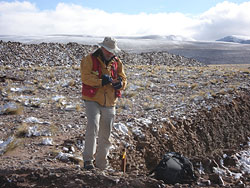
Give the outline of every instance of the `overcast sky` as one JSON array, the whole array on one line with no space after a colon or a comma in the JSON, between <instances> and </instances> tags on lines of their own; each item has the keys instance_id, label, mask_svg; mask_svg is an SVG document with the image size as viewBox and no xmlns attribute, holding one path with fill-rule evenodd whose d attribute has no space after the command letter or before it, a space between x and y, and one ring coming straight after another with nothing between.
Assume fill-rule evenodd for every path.
<instances>
[{"instance_id":1,"label":"overcast sky","mask_svg":"<svg viewBox=\"0 0 250 188\"><path fill-rule=\"evenodd\" d=\"M61 34L93 35L100 36L131 36L154 35L179 35L197 40L215 40L230 35L250 35L250 1L232 0L228 1L212 0L119 0L41 0L19 1L12 1L0 1L0 35L38 35Z\"/></svg>"}]
</instances>

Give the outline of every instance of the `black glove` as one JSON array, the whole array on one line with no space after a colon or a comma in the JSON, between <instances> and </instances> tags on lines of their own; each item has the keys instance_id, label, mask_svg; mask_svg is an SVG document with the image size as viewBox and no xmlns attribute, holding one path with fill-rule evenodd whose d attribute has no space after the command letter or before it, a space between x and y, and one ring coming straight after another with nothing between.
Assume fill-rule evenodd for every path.
<instances>
[{"instance_id":1,"label":"black glove","mask_svg":"<svg viewBox=\"0 0 250 188\"><path fill-rule=\"evenodd\" d=\"M122 86L122 82L115 82L117 83L112 83L113 87L116 89L120 89Z\"/></svg>"},{"instance_id":2,"label":"black glove","mask_svg":"<svg viewBox=\"0 0 250 188\"><path fill-rule=\"evenodd\" d=\"M122 86L122 80L119 76L118 80L120 81L113 83L112 84L115 89L120 89Z\"/></svg>"},{"instance_id":3,"label":"black glove","mask_svg":"<svg viewBox=\"0 0 250 188\"><path fill-rule=\"evenodd\" d=\"M112 83L112 78L109 76L105 74L106 75L102 75L101 79L102 77L102 86L107 85L107 84Z\"/></svg>"}]
</instances>

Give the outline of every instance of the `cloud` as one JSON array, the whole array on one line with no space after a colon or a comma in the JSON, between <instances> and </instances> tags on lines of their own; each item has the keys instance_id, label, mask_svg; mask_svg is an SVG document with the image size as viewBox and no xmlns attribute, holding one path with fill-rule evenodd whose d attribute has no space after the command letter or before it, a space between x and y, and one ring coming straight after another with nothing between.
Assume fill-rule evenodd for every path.
<instances>
[{"instance_id":1,"label":"cloud","mask_svg":"<svg viewBox=\"0 0 250 188\"><path fill-rule=\"evenodd\" d=\"M55 10L39 10L35 5L28 2L0 2L0 34L5 35L37 35L60 34L77 34L103 36L107 35L120 36L162 35L180 35L201 40L214 40L229 35L249 35L250 31L250 2L247 2L240 4L225 2L219 4L200 15L195 17L179 13L167 13L149 14L143 13L131 15L130 14L114 13L110 13L97 9L91 9L77 5L71 4L59 3Z\"/></svg>"},{"instance_id":2,"label":"cloud","mask_svg":"<svg viewBox=\"0 0 250 188\"><path fill-rule=\"evenodd\" d=\"M194 30L197 32L195 36L196 39L217 39L224 36L233 35L250 35L250 0L249 2L245 2L241 4L229 3L231 2L224 1L223 3L219 3L214 7L203 13L199 18L200 22Z\"/></svg>"}]
</instances>

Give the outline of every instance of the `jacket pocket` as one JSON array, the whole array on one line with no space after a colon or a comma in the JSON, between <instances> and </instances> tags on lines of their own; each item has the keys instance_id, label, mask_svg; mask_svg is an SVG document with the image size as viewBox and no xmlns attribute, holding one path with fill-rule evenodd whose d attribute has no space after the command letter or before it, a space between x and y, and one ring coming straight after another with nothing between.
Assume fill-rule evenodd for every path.
<instances>
[{"instance_id":1,"label":"jacket pocket","mask_svg":"<svg viewBox=\"0 0 250 188\"><path fill-rule=\"evenodd\" d=\"M82 95L90 97L94 97L98 89L99 88L95 88L93 87L82 83Z\"/></svg>"}]
</instances>

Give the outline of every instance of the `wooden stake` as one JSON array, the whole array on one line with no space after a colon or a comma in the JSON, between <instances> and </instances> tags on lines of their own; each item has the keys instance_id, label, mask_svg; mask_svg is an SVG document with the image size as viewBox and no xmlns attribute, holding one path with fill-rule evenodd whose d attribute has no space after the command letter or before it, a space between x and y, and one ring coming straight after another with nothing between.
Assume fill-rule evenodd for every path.
<instances>
[{"instance_id":1,"label":"wooden stake","mask_svg":"<svg viewBox=\"0 0 250 188\"><path fill-rule=\"evenodd\" d=\"M124 174L126 171L126 149L123 150L122 161L122 168Z\"/></svg>"}]
</instances>

